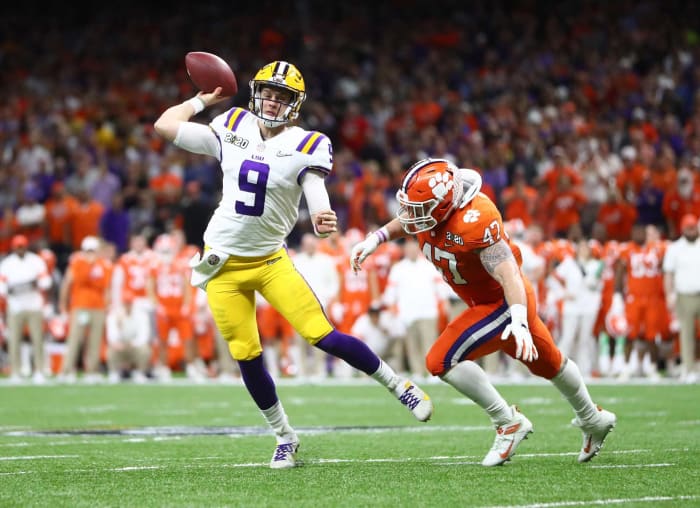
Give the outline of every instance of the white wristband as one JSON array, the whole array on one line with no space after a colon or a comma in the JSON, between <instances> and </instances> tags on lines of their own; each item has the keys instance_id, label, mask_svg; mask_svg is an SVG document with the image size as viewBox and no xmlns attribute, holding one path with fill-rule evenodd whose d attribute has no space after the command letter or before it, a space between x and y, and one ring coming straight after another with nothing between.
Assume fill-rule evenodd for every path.
<instances>
[{"instance_id":1,"label":"white wristband","mask_svg":"<svg viewBox=\"0 0 700 508\"><path fill-rule=\"evenodd\" d=\"M203 100L200 98L195 96L191 98L184 102L190 104L194 110L195 115L199 113L205 109L205 105Z\"/></svg>"},{"instance_id":2,"label":"white wristband","mask_svg":"<svg viewBox=\"0 0 700 508\"><path fill-rule=\"evenodd\" d=\"M526 326L528 325L527 320L527 307L522 304L514 304L509 307L512 323L517 321L522 324Z\"/></svg>"},{"instance_id":3,"label":"white wristband","mask_svg":"<svg viewBox=\"0 0 700 508\"><path fill-rule=\"evenodd\" d=\"M389 233L386 227L384 226L378 230L373 233L378 237L379 243L383 243L389 240Z\"/></svg>"}]
</instances>

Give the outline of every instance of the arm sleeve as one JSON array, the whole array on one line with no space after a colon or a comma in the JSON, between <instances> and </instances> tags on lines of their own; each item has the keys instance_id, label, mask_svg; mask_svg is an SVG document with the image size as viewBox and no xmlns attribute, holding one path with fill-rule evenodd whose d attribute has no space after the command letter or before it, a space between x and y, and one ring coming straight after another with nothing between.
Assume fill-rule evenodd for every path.
<instances>
[{"instance_id":1,"label":"arm sleeve","mask_svg":"<svg viewBox=\"0 0 700 508\"><path fill-rule=\"evenodd\" d=\"M218 159L220 151L218 139L212 129L208 126L192 122L181 122L174 143L177 146L191 152L205 155L209 155Z\"/></svg>"},{"instance_id":2,"label":"arm sleeve","mask_svg":"<svg viewBox=\"0 0 700 508\"><path fill-rule=\"evenodd\" d=\"M307 171L303 176L301 183L310 214L313 215L322 211L331 209L329 197L324 181L324 177L315 171Z\"/></svg>"}]
</instances>

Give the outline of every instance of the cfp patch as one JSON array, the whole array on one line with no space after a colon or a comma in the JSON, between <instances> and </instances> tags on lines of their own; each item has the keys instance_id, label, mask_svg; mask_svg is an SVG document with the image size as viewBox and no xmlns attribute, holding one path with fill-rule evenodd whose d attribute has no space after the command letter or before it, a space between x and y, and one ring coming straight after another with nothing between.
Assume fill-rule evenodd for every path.
<instances>
[{"instance_id":1,"label":"cfp patch","mask_svg":"<svg viewBox=\"0 0 700 508\"><path fill-rule=\"evenodd\" d=\"M464 242L461 236L458 235L451 232L446 232L446 236L445 245L450 244L460 245L460 246L464 245Z\"/></svg>"},{"instance_id":2,"label":"cfp patch","mask_svg":"<svg viewBox=\"0 0 700 508\"><path fill-rule=\"evenodd\" d=\"M224 142L232 144L237 147L244 149L248 146L249 142L248 140L239 136L232 132L227 132L224 137Z\"/></svg>"},{"instance_id":3,"label":"cfp patch","mask_svg":"<svg viewBox=\"0 0 700 508\"><path fill-rule=\"evenodd\" d=\"M219 256L216 256L218 255L211 253L207 258L207 263L212 266L219 264L220 260Z\"/></svg>"}]
</instances>

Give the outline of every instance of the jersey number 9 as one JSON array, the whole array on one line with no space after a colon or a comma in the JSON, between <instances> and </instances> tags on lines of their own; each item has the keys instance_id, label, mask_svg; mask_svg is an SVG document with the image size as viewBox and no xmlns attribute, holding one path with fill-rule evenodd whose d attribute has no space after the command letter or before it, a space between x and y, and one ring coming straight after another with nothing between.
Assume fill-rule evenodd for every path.
<instances>
[{"instance_id":1,"label":"jersey number 9","mask_svg":"<svg viewBox=\"0 0 700 508\"><path fill-rule=\"evenodd\" d=\"M252 199L246 199L246 201L235 201L235 211L240 214L251 216L259 216L263 215L266 192L266 187L270 170L269 165L251 160L244 160L239 171L238 186L241 191L252 195Z\"/></svg>"}]
</instances>

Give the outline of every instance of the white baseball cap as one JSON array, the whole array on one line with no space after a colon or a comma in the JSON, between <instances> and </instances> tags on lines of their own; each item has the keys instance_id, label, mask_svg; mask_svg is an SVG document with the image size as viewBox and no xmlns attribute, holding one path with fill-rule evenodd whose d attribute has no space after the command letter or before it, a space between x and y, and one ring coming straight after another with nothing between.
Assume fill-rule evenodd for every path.
<instances>
[{"instance_id":1,"label":"white baseball cap","mask_svg":"<svg viewBox=\"0 0 700 508\"><path fill-rule=\"evenodd\" d=\"M100 247L100 242L98 238L94 236L86 236L81 243L81 249L84 251L95 251Z\"/></svg>"}]
</instances>

